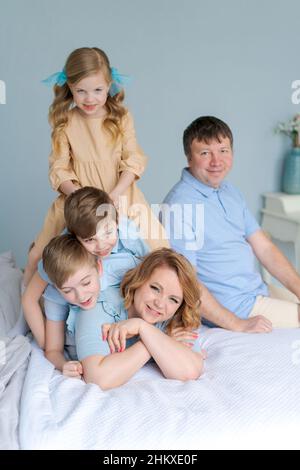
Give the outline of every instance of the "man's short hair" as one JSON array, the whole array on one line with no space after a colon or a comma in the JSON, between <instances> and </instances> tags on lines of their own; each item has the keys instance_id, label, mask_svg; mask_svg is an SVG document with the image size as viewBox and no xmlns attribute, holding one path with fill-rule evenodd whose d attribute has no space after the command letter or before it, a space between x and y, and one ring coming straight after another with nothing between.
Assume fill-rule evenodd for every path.
<instances>
[{"instance_id":1,"label":"man's short hair","mask_svg":"<svg viewBox=\"0 0 300 470\"><path fill-rule=\"evenodd\" d=\"M233 146L233 136L231 131L229 127L226 123L219 119L215 117L211 116L203 116L194 120L185 130L183 136L183 143L185 155L190 159L190 151L193 140L195 139L200 142L203 141L208 144L213 140L222 141L219 139L228 137L230 141L232 148Z\"/></svg>"}]
</instances>

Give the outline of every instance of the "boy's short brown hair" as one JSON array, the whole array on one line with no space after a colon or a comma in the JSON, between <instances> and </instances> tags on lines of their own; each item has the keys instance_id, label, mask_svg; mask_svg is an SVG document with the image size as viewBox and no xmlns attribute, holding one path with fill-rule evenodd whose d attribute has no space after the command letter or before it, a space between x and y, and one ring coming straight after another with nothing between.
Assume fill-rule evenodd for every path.
<instances>
[{"instance_id":1,"label":"boy's short brown hair","mask_svg":"<svg viewBox=\"0 0 300 470\"><path fill-rule=\"evenodd\" d=\"M83 239L93 237L96 233L98 223L109 215L113 217L116 223L118 223L118 215L112 200L106 192L97 188L86 186L75 191L66 198L64 210L64 215L68 231Z\"/></svg>"},{"instance_id":2,"label":"boy's short brown hair","mask_svg":"<svg viewBox=\"0 0 300 470\"><path fill-rule=\"evenodd\" d=\"M233 145L233 136L231 130L227 124L221 120L215 117L211 116L203 116L194 120L185 130L183 136L183 140L184 152L188 159L190 158L190 150L193 140L195 139L200 142L203 141L208 144L213 140L216 140L220 142L221 137L225 138L228 137L230 141L231 147L232 149Z\"/></svg>"},{"instance_id":3,"label":"boy's short brown hair","mask_svg":"<svg viewBox=\"0 0 300 470\"><path fill-rule=\"evenodd\" d=\"M98 264L97 258L86 250L74 235L70 234L64 234L56 237L51 240L44 249L42 257L44 269L52 282L60 289L66 281L81 267L85 264L89 264L91 267L95 267L97 270Z\"/></svg>"}]
</instances>

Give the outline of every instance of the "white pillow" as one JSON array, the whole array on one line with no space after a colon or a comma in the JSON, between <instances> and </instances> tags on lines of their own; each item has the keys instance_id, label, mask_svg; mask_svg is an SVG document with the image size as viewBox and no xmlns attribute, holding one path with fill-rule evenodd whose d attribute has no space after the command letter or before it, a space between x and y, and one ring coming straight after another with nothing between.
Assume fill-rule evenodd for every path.
<instances>
[{"instance_id":1,"label":"white pillow","mask_svg":"<svg viewBox=\"0 0 300 470\"><path fill-rule=\"evenodd\" d=\"M20 310L21 302L21 287L22 273L20 269L16 268L14 256L11 252L6 252L1 254L0 255L0 336L6 335L16 324L20 316L21 308Z\"/></svg>"}]
</instances>

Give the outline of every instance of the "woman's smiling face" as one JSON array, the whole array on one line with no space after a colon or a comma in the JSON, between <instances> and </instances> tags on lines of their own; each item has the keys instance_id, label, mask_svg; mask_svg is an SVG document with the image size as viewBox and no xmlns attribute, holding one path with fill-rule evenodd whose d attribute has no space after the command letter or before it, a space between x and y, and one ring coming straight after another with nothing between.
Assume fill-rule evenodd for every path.
<instances>
[{"instance_id":1,"label":"woman's smiling face","mask_svg":"<svg viewBox=\"0 0 300 470\"><path fill-rule=\"evenodd\" d=\"M133 308L131 309L132 315L138 317L149 323L155 324L154 323L166 321L172 318L182 303L183 299L183 291L176 272L168 266L162 266L155 269L148 280L140 287L135 290Z\"/></svg>"}]
</instances>

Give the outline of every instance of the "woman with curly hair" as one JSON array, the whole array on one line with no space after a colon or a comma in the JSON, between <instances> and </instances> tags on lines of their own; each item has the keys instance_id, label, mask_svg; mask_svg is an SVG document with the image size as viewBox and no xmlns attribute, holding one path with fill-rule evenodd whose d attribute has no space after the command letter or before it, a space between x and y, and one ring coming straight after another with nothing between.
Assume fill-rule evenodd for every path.
<instances>
[{"instance_id":1,"label":"woman with curly hair","mask_svg":"<svg viewBox=\"0 0 300 470\"><path fill-rule=\"evenodd\" d=\"M76 307L75 336L77 354L83 370L83 376L86 382L97 384L104 390L122 385L152 358L167 379L190 380L197 379L202 373L204 355L201 351L196 330L200 327L200 295L198 281L193 267L185 257L170 249L161 248L147 255L140 264L126 273L121 285L121 298L119 289L109 288L101 292L96 305L87 311Z\"/></svg>"}]
</instances>

